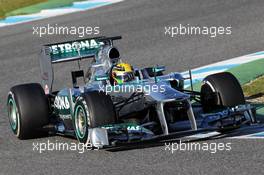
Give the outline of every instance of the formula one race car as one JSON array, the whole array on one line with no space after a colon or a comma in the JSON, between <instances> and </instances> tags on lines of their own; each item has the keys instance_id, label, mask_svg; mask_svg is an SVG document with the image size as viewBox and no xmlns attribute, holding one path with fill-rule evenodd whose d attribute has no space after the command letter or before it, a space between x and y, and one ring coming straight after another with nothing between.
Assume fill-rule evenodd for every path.
<instances>
[{"instance_id":1,"label":"formula one race car","mask_svg":"<svg viewBox=\"0 0 264 175\"><path fill-rule=\"evenodd\" d=\"M108 147L151 141L173 138L179 138L203 132L216 131L224 133L244 125L256 122L255 116L252 107L245 102L243 92L238 81L231 73L225 72L207 76L202 82L200 92L195 92L192 88L184 88L184 81L192 82L191 73L189 78L185 78L179 73L164 74L165 66L156 66L144 68L137 68L121 61L118 49L113 46L113 41L122 38L118 37L99 37L45 45L42 49L42 54L40 58L42 85L35 83L18 85L11 88L7 99L8 114L12 131L20 139L33 138L43 134L50 133L76 137L80 143L88 143L96 147ZM53 64L76 61L81 65L81 60L91 59L91 63L87 66L87 71L80 69L71 72L73 87L64 88L58 91L53 91L53 83L54 79ZM85 84L80 86L80 78Z\"/></svg>"}]
</instances>

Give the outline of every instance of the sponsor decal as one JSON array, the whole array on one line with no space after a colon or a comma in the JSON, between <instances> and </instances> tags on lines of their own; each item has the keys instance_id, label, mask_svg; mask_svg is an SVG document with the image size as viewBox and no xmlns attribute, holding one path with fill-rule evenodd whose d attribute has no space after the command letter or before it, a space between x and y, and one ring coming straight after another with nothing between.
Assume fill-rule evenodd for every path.
<instances>
[{"instance_id":1,"label":"sponsor decal","mask_svg":"<svg viewBox=\"0 0 264 175\"><path fill-rule=\"evenodd\" d=\"M56 96L54 104L57 109L70 109L70 104L68 99L65 95L64 97L62 96Z\"/></svg>"},{"instance_id":2,"label":"sponsor decal","mask_svg":"<svg viewBox=\"0 0 264 175\"><path fill-rule=\"evenodd\" d=\"M111 130L112 129L121 129L119 128L127 129L129 131L142 131L143 128L141 126L133 124L116 124L112 125L107 125L102 127L102 128Z\"/></svg>"},{"instance_id":3,"label":"sponsor decal","mask_svg":"<svg viewBox=\"0 0 264 175\"><path fill-rule=\"evenodd\" d=\"M127 130L136 131L141 131L143 129L139 126L131 125L132 126L127 126Z\"/></svg>"},{"instance_id":4,"label":"sponsor decal","mask_svg":"<svg viewBox=\"0 0 264 175\"><path fill-rule=\"evenodd\" d=\"M54 55L59 54L75 52L84 51L86 50L99 48L103 43L101 42L97 42L97 41L93 39L91 40L75 41L75 42L52 45L48 48L50 48L50 53Z\"/></svg>"}]
</instances>

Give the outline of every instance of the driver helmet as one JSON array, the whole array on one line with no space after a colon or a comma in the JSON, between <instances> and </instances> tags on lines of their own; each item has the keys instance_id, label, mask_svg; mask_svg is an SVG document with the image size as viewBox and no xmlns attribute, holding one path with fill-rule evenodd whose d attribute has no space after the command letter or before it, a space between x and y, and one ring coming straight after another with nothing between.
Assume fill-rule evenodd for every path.
<instances>
[{"instance_id":1,"label":"driver helmet","mask_svg":"<svg viewBox=\"0 0 264 175\"><path fill-rule=\"evenodd\" d=\"M119 84L119 85L124 83L127 82L134 80L135 76L134 73L133 68L130 64L126 63L120 63L116 65L112 68L112 73L111 75L114 81L114 84Z\"/></svg>"}]
</instances>

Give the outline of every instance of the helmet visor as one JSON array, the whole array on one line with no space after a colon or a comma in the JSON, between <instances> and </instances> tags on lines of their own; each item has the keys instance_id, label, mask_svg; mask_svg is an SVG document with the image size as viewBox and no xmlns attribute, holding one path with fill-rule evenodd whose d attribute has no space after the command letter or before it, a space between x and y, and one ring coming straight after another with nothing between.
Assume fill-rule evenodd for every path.
<instances>
[{"instance_id":1,"label":"helmet visor","mask_svg":"<svg viewBox=\"0 0 264 175\"><path fill-rule=\"evenodd\" d=\"M128 72L118 75L116 75L116 79L120 81L118 82L123 82L121 83L128 82L134 80L134 73L132 72Z\"/></svg>"}]
</instances>

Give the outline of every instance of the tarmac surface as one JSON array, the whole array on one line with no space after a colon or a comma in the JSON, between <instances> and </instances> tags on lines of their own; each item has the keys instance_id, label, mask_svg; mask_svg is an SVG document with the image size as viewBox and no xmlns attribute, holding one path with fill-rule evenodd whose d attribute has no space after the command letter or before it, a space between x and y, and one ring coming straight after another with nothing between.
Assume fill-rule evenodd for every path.
<instances>
[{"instance_id":1,"label":"tarmac surface","mask_svg":"<svg viewBox=\"0 0 264 175\"><path fill-rule=\"evenodd\" d=\"M33 149L33 144L50 142L55 143L61 142L72 143L77 143L75 140L58 136L31 140L18 140L12 133L7 120L6 98L9 88L17 84L40 81L39 74L39 55L42 44L74 39L78 36L64 36L60 35L39 37L33 34L32 26L44 26L48 24L62 26L100 26L100 35L111 36L122 35L123 39L115 43L121 52L122 59L136 66L163 65L168 66L168 71L182 71L231 58L264 50L264 30L264 0L227 0L223 1L213 0L127 0L119 3L83 12L70 14L22 24L0 28L0 120L0 174L78 174L82 173L89 174L241 174L263 174L264 157L262 153L264 148L264 139L220 139L207 141L206 143L231 143L231 150L219 151L212 153L208 151L176 151L172 153L161 146L117 152L99 151L86 151L82 155L76 151L47 151L40 153ZM232 35L220 35L213 38L202 35L192 35L176 36L172 38L165 34L165 26L189 25L197 26L232 26ZM71 76L67 66L63 67L59 66L56 77L61 83Z\"/></svg>"}]
</instances>

